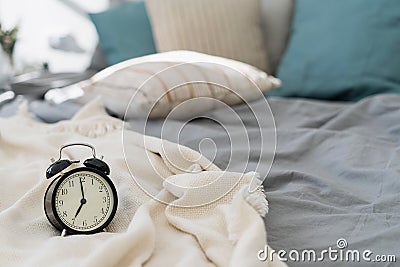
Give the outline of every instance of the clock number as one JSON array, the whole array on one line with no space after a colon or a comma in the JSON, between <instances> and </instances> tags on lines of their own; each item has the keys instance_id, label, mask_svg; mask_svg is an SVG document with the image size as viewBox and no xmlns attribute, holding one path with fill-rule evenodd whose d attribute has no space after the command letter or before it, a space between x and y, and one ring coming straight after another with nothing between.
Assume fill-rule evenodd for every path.
<instances>
[{"instance_id":1,"label":"clock number","mask_svg":"<svg viewBox=\"0 0 400 267\"><path fill-rule=\"evenodd\" d=\"M94 180L95 179L91 178L91 184L94 185Z\"/></svg>"},{"instance_id":2,"label":"clock number","mask_svg":"<svg viewBox=\"0 0 400 267\"><path fill-rule=\"evenodd\" d=\"M82 184L83 183L85 182L85 177L81 177Z\"/></svg>"},{"instance_id":3,"label":"clock number","mask_svg":"<svg viewBox=\"0 0 400 267\"><path fill-rule=\"evenodd\" d=\"M73 180L69 180L69 187L74 187L74 181Z\"/></svg>"},{"instance_id":4,"label":"clock number","mask_svg":"<svg viewBox=\"0 0 400 267\"><path fill-rule=\"evenodd\" d=\"M61 194L64 195L68 194L68 189L64 188L61 190Z\"/></svg>"},{"instance_id":5,"label":"clock number","mask_svg":"<svg viewBox=\"0 0 400 267\"><path fill-rule=\"evenodd\" d=\"M63 217L67 217L67 211L63 211L62 215Z\"/></svg>"},{"instance_id":6,"label":"clock number","mask_svg":"<svg viewBox=\"0 0 400 267\"><path fill-rule=\"evenodd\" d=\"M104 215L106 215L104 211L104 208L101 208L101 213Z\"/></svg>"},{"instance_id":7,"label":"clock number","mask_svg":"<svg viewBox=\"0 0 400 267\"><path fill-rule=\"evenodd\" d=\"M101 184L99 187L99 192L103 192L103 186Z\"/></svg>"},{"instance_id":8,"label":"clock number","mask_svg":"<svg viewBox=\"0 0 400 267\"><path fill-rule=\"evenodd\" d=\"M59 200L58 203L61 207L64 203L63 202L63 201L64 200Z\"/></svg>"},{"instance_id":9,"label":"clock number","mask_svg":"<svg viewBox=\"0 0 400 267\"><path fill-rule=\"evenodd\" d=\"M105 195L103 198L103 203L106 203L107 201L107 197Z\"/></svg>"},{"instance_id":10,"label":"clock number","mask_svg":"<svg viewBox=\"0 0 400 267\"><path fill-rule=\"evenodd\" d=\"M87 226L87 220L83 220L82 222L82 226Z\"/></svg>"},{"instance_id":11,"label":"clock number","mask_svg":"<svg viewBox=\"0 0 400 267\"><path fill-rule=\"evenodd\" d=\"M94 221L97 225L98 221L97 216L94 216Z\"/></svg>"}]
</instances>

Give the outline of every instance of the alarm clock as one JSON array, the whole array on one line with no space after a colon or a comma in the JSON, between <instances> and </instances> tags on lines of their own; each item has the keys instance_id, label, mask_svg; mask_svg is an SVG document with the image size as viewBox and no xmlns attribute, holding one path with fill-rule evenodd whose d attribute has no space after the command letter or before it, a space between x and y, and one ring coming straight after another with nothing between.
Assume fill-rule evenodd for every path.
<instances>
[{"instance_id":1,"label":"alarm clock","mask_svg":"<svg viewBox=\"0 0 400 267\"><path fill-rule=\"evenodd\" d=\"M60 231L62 236L69 234L93 234L101 232L108 226L114 217L117 209L118 201L117 191L113 183L109 177L110 169L108 165L100 158L97 159L95 149L92 145L83 143L74 143L62 146L59 151L59 159L51 164L46 171L46 179L53 179L46 191L44 198L44 211L49 221L54 227ZM62 159L62 150L72 146L84 146L91 149L93 157L85 160L82 166L72 167L79 164L79 160ZM62 171L69 168L65 173Z\"/></svg>"}]
</instances>

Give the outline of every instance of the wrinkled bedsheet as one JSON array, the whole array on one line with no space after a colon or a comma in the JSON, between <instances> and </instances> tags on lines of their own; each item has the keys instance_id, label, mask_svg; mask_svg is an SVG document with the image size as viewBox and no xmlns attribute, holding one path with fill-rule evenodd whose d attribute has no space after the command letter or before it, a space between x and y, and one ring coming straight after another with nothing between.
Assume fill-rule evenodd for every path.
<instances>
[{"instance_id":1,"label":"wrinkled bedsheet","mask_svg":"<svg viewBox=\"0 0 400 267\"><path fill-rule=\"evenodd\" d=\"M251 142L249 162L247 170L257 169L265 178L264 185L270 205L270 211L265 220L269 243L273 248L287 251L313 249L317 254L330 247L337 249L337 240L345 239L349 250L357 249L362 253L365 249L373 252L371 259L378 254L397 256L397 262L400 261L400 250L398 246L400 238L400 95L377 95L356 103L336 103L297 99L270 98L268 102L274 115L277 132L277 146L274 161L269 172L269 163L264 161L257 167L260 155L260 138L257 125L251 111L243 105L235 109L246 126ZM222 127L216 127L213 121L197 120L187 124L181 132L180 143L197 150L202 147L199 143L204 137L212 138L218 147L214 163L224 169L227 165L226 158L230 151L234 155L239 155L247 152L247 146L227 146L227 135ZM145 128L138 122L131 122L138 131L146 128L146 134L161 136L161 123L148 123ZM332 261L326 256L324 262L327 266L368 266L365 261L355 262ZM232 116L226 116L227 110L220 110L209 115L214 118L218 118L224 125L232 126ZM171 122L163 125L163 138L170 136L176 137L172 133L181 126L181 122ZM243 162L232 157L228 170L243 170ZM261 130L263 137L270 137L274 127L267 122ZM253 113L265 106L264 100L252 103ZM311 262L289 261L288 266L309 266ZM270 152L271 140L264 140L265 147L261 157ZM398 263L384 263L370 262L370 266L397 266ZM210 149L205 146L202 153L206 155L213 155ZM313 266L321 266L317 261ZM234 129L229 135L235 135Z\"/></svg>"},{"instance_id":2,"label":"wrinkled bedsheet","mask_svg":"<svg viewBox=\"0 0 400 267\"><path fill-rule=\"evenodd\" d=\"M324 102L312 100L276 98L269 98L268 102L274 115L274 121L268 120L260 127L256 124L252 113L265 109L265 101L261 100L251 103L252 111L246 106L238 106L233 109L242 119L251 142L242 146L238 145L231 147L226 129L207 119L195 119L185 124L177 138L177 129L182 129L182 122L174 121L129 121L130 125L134 130L173 141L200 151L220 168L232 171L257 171L265 178L264 185L271 208L265 219L269 245L277 250L282 249L286 251L312 249L318 253L330 247L337 249L337 241L344 238L347 243L346 249L369 250L373 252L371 258L378 254L395 255L400 261L400 252L399 247L400 233L400 95L376 95L355 103ZM229 136L235 136L235 126L239 132L242 128L227 110L217 110L206 115L219 119L219 124L229 127ZM351 262L330 261L327 256L324 263L328 266L395 266L399 263ZM276 122L276 151L272 167L269 161L271 149L275 144L273 139ZM37 105L36 109L42 119L55 120L44 115L49 107ZM289 262L288 266L310 266L309 262ZM251 151L245 165L241 156L246 153ZM321 266L319 261L313 266ZM261 150L261 139L264 145Z\"/></svg>"}]
</instances>

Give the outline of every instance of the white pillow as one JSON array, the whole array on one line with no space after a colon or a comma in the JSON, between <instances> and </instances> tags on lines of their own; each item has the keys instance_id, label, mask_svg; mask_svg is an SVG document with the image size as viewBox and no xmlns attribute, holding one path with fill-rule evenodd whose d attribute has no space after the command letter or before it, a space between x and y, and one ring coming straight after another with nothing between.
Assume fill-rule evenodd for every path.
<instances>
[{"instance_id":1,"label":"white pillow","mask_svg":"<svg viewBox=\"0 0 400 267\"><path fill-rule=\"evenodd\" d=\"M253 100L263 97L263 93L280 85L280 81L260 70L247 64L236 61L189 51L171 51L128 60L112 66L98 73L90 79L78 84L84 90L84 95L79 101L85 103L99 95L101 96L106 107L112 112L126 119L137 118L164 118L175 108L179 106L173 113L173 118L189 118L216 107L220 104L216 100L231 105ZM180 105L189 100L190 104Z\"/></svg>"},{"instance_id":2,"label":"white pillow","mask_svg":"<svg viewBox=\"0 0 400 267\"><path fill-rule=\"evenodd\" d=\"M146 0L146 5L151 23L157 51L162 52L174 50L190 50L237 60L254 66L265 71L269 71L269 67L266 47L264 43L263 36L260 0Z\"/></svg>"}]
</instances>

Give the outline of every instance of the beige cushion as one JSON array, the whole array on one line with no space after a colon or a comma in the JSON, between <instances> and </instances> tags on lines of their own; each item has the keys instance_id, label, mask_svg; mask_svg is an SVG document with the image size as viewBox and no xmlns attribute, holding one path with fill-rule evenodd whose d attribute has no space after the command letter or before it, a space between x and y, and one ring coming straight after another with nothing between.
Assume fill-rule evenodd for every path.
<instances>
[{"instance_id":1,"label":"beige cushion","mask_svg":"<svg viewBox=\"0 0 400 267\"><path fill-rule=\"evenodd\" d=\"M263 39L261 15L261 5L260 0L146 0L147 8L151 22L157 50L161 52L175 50L190 50L224 57L247 63L268 72L268 62L266 50Z\"/></svg>"},{"instance_id":2,"label":"beige cushion","mask_svg":"<svg viewBox=\"0 0 400 267\"><path fill-rule=\"evenodd\" d=\"M87 102L99 95L103 98L105 106L112 112L122 117L128 118L165 118L173 109L172 118L188 118L220 106L220 102L229 105L239 104L245 101L251 101L263 97L263 93L280 85L279 80L247 64L236 61L189 51L171 51L128 60L103 70L90 79L79 84L84 91L84 95L79 101Z\"/></svg>"},{"instance_id":3,"label":"beige cushion","mask_svg":"<svg viewBox=\"0 0 400 267\"><path fill-rule=\"evenodd\" d=\"M268 59L270 67L270 73L274 74L276 72L284 52L287 46L288 41L290 33L294 2L294 0L261 0L262 10L263 32L264 30L265 43L268 55Z\"/></svg>"}]
</instances>

